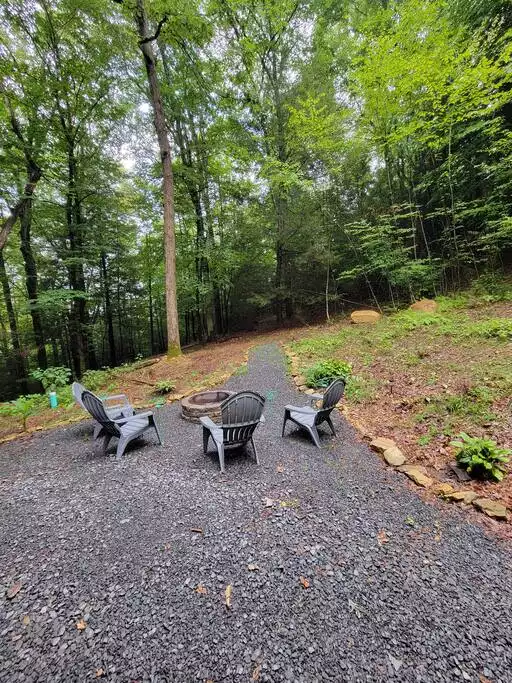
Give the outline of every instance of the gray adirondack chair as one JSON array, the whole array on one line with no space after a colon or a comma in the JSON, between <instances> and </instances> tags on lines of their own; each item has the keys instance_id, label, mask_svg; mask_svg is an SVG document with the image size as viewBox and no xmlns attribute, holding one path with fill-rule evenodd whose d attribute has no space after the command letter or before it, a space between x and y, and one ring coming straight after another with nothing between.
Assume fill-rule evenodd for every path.
<instances>
[{"instance_id":1,"label":"gray adirondack chair","mask_svg":"<svg viewBox=\"0 0 512 683\"><path fill-rule=\"evenodd\" d=\"M221 472L225 473L225 466L224 451L228 449L243 447L250 441L252 446L256 463L259 464L258 454L253 439L253 434L258 425L265 422L263 411L265 399L255 392L244 391L231 396L221 404L221 424L216 424L210 417L201 417L200 421L203 427L203 445L204 453L207 453L210 436L214 442L218 453Z\"/></svg>"},{"instance_id":2,"label":"gray adirondack chair","mask_svg":"<svg viewBox=\"0 0 512 683\"><path fill-rule=\"evenodd\" d=\"M123 393L118 395L113 395L102 398L97 397L102 403L108 416L114 419L119 419L124 417L128 417L134 414L134 410L129 401L128 397ZM77 404L85 411L89 413L82 400L82 394L87 390L85 386L77 382L73 382L72 387L73 396ZM101 432L102 426L98 421L94 428L93 438L97 438ZM118 403L111 403L113 401Z\"/></svg>"},{"instance_id":3,"label":"gray adirondack chair","mask_svg":"<svg viewBox=\"0 0 512 683\"><path fill-rule=\"evenodd\" d=\"M319 394L315 394L311 395L311 403L322 399L322 404L320 408L314 408L312 405L303 407L298 407L290 405L285 406L285 411L282 429L282 436L284 436L287 421L290 420L300 427L308 431L316 446L320 448L321 446L317 427L326 421L333 435L336 435L330 415L332 411L343 396L345 388L345 382L340 379L336 379L330 384L323 395Z\"/></svg>"},{"instance_id":4,"label":"gray adirondack chair","mask_svg":"<svg viewBox=\"0 0 512 683\"><path fill-rule=\"evenodd\" d=\"M119 438L116 454L117 459L121 458L128 444L133 440L140 436L149 429L154 428L160 445L162 445L161 437L152 412L148 411L117 419L113 419L108 415L102 402L97 396L86 390L82 395L82 400L85 408L91 415L101 426L100 434L103 438L103 447L105 454L112 438Z\"/></svg>"}]
</instances>

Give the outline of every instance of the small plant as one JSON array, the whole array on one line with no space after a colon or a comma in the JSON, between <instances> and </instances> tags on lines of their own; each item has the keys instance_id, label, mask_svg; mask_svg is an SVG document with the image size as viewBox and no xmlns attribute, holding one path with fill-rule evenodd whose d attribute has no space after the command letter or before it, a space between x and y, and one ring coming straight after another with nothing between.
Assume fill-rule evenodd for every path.
<instances>
[{"instance_id":1,"label":"small plant","mask_svg":"<svg viewBox=\"0 0 512 683\"><path fill-rule=\"evenodd\" d=\"M42 382L44 391L56 391L58 388L66 386L69 382L71 375L71 371L69 368L61 366L52 366L43 370L39 368L31 372L31 377Z\"/></svg>"},{"instance_id":2,"label":"small plant","mask_svg":"<svg viewBox=\"0 0 512 683\"><path fill-rule=\"evenodd\" d=\"M106 386L112 378L114 372L109 368L104 368L100 370L87 370L82 376L81 381L86 388L91 391L95 391Z\"/></svg>"},{"instance_id":3,"label":"small plant","mask_svg":"<svg viewBox=\"0 0 512 683\"><path fill-rule=\"evenodd\" d=\"M155 385L155 389L156 393L163 395L171 393L175 389L176 385L174 381L168 380L160 380Z\"/></svg>"},{"instance_id":4,"label":"small plant","mask_svg":"<svg viewBox=\"0 0 512 683\"><path fill-rule=\"evenodd\" d=\"M458 434L457 440L450 442L451 446L457 449L456 458L459 465L475 478L482 479L492 479L496 481L501 481L504 477L506 473L504 466L509 462L509 457L512 453L512 450L498 448L496 442L492 440L475 437L471 437L465 433Z\"/></svg>"},{"instance_id":5,"label":"small plant","mask_svg":"<svg viewBox=\"0 0 512 683\"><path fill-rule=\"evenodd\" d=\"M40 410L46 403L47 399L39 394L32 394L18 397L16 400L0 405L0 415L16 417L15 418L21 419L23 431L27 431L27 422L28 418Z\"/></svg>"},{"instance_id":6,"label":"small plant","mask_svg":"<svg viewBox=\"0 0 512 683\"><path fill-rule=\"evenodd\" d=\"M314 365L308 369L305 375L307 385L312 388L319 387L327 387L333 380L338 379L347 380L351 373L351 364L344 361L328 360Z\"/></svg>"},{"instance_id":7,"label":"small plant","mask_svg":"<svg viewBox=\"0 0 512 683\"><path fill-rule=\"evenodd\" d=\"M505 342L512 340L512 319L506 318L492 318L484 321L473 323L467 327L467 334L470 336L479 336Z\"/></svg>"}]
</instances>

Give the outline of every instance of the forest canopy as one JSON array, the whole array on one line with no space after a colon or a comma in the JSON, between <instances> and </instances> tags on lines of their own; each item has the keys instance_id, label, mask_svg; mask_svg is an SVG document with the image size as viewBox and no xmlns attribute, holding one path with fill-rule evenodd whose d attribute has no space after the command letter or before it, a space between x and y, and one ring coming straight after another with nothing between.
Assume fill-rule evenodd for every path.
<instances>
[{"instance_id":1,"label":"forest canopy","mask_svg":"<svg viewBox=\"0 0 512 683\"><path fill-rule=\"evenodd\" d=\"M328 318L360 303L377 308L457 289L478 278L494 278L510 266L512 251L512 10L509 0L109 0L3 0L0 23L0 401L27 392L27 379L37 367L66 366L79 378L86 370L119 364L168 349L170 292L177 305L176 333L184 346L264 324Z\"/></svg>"}]
</instances>

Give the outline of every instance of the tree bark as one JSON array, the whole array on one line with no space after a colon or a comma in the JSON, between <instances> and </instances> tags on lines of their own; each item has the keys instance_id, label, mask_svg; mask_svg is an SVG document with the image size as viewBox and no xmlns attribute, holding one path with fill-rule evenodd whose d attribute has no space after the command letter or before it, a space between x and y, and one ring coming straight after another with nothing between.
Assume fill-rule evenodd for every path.
<instances>
[{"instance_id":1,"label":"tree bark","mask_svg":"<svg viewBox=\"0 0 512 683\"><path fill-rule=\"evenodd\" d=\"M29 196L20 216L20 233L21 245L20 247L24 262L24 266L26 278L26 287L29 303L30 312L37 351L38 366L43 369L46 369L48 364L42 320L39 310L37 306L38 300L38 282L37 267L32 248L31 239L32 213L32 196Z\"/></svg>"},{"instance_id":2,"label":"tree bark","mask_svg":"<svg viewBox=\"0 0 512 683\"><path fill-rule=\"evenodd\" d=\"M11 292L4 261L2 248L0 251L0 282L2 287L8 320L15 365L16 379L23 380L26 376L26 365L22 351L15 312L12 300Z\"/></svg>"},{"instance_id":3,"label":"tree bark","mask_svg":"<svg viewBox=\"0 0 512 683\"><path fill-rule=\"evenodd\" d=\"M144 0L137 0L135 15L139 36L139 46L143 55L154 116L154 124L157 135L162 165L163 176L164 241L165 263L165 280L167 323L167 354L172 357L181 353L177 304L176 277L175 229L174 216L174 193L171 151L164 114L154 53L152 45L153 41L157 36L148 36L148 26Z\"/></svg>"},{"instance_id":4,"label":"tree bark","mask_svg":"<svg viewBox=\"0 0 512 683\"><path fill-rule=\"evenodd\" d=\"M39 166L32 161L29 167L28 181L25 185L23 195L11 209L11 213L3 222L0 228L0 251L4 248L9 234L27 205L31 203L33 194L36 186L42 175L42 172Z\"/></svg>"},{"instance_id":5,"label":"tree bark","mask_svg":"<svg viewBox=\"0 0 512 683\"><path fill-rule=\"evenodd\" d=\"M110 367L115 367L117 364L116 348L114 331L112 307L111 302L109 282L107 269L106 256L105 252L101 251L101 267L103 279L105 308L105 315L107 331L107 335L109 348L109 359Z\"/></svg>"}]
</instances>

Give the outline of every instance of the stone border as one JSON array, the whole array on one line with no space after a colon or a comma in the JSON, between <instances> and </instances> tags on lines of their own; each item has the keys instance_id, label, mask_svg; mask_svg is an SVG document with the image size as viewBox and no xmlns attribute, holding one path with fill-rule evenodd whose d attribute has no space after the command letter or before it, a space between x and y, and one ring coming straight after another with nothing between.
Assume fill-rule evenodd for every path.
<instances>
[{"instance_id":1,"label":"stone border","mask_svg":"<svg viewBox=\"0 0 512 683\"><path fill-rule=\"evenodd\" d=\"M470 490L457 490L448 482L436 481L429 476L425 467L417 465L407 464L406 457L394 440L386 437L373 437L365 432L361 425L351 419L344 406L337 404L340 410L354 427L361 433L364 438L370 440L370 447L382 457L386 463L397 471L405 475L418 486L428 490L447 502L459 502L463 505L473 505L475 509L495 519L507 521L509 517L507 508L501 502L488 498L482 497ZM292 353L283 344L289 362L292 379L298 390L306 394L316 393L314 389L307 388L305 377L300 374L298 357Z\"/></svg>"}]
</instances>

